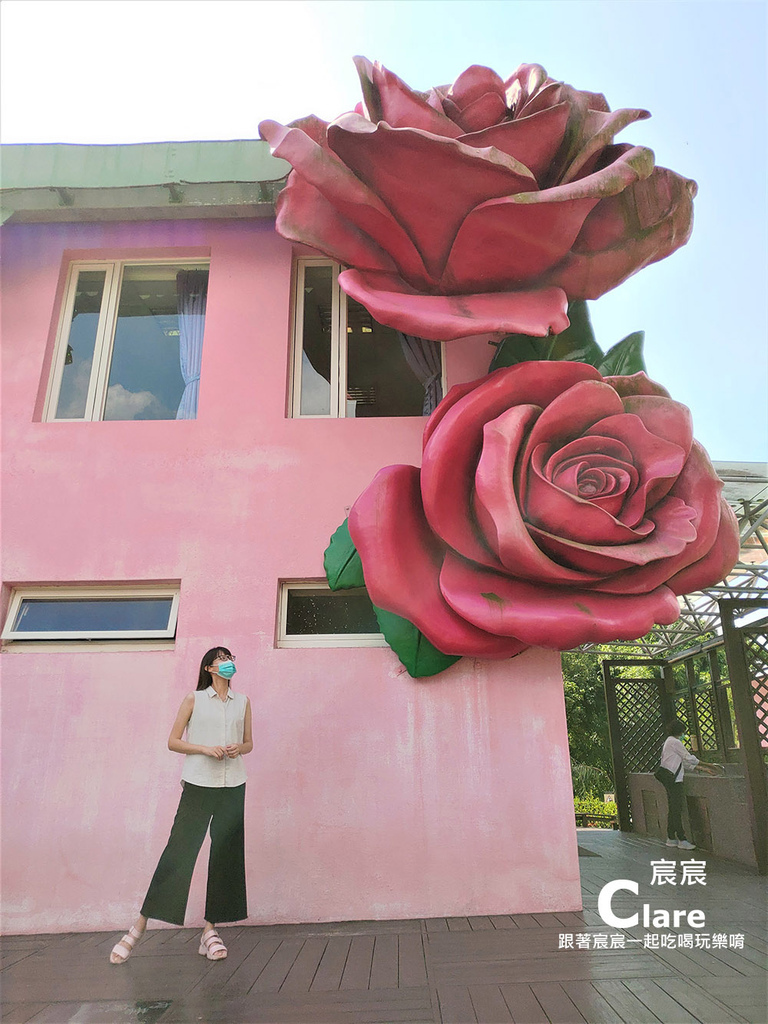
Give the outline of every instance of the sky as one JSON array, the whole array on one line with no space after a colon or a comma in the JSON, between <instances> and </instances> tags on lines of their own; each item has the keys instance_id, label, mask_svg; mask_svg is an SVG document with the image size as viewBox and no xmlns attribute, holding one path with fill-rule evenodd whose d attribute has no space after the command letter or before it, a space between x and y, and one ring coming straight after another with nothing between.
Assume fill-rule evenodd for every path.
<instances>
[{"instance_id":1,"label":"sky","mask_svg":"<svg viewBox=\"0 0 768 1024\"><path fill-rule=\"evenodd\" d=\"M605 350L632 331L645 330L647 371L693 411L695 434L716 461L759 461L768 459L768 288L766 4L763 0L469 0L67 0L2 0L0 7L0 141L10 143L120 143L257 138L260 119L286 122L313 112L330 121L361 99L352 57L359 54L379 60L417 90L451 82L470 64L485 64L507 78L521 62L543 63L550 76L582 89L604 93L611 107L644 107L653 118L629 127L618 139L653 148L657 162L699 182L693 237L684 249L645 269L589 306L598 341Z\"/></svg>"}]
</instances>

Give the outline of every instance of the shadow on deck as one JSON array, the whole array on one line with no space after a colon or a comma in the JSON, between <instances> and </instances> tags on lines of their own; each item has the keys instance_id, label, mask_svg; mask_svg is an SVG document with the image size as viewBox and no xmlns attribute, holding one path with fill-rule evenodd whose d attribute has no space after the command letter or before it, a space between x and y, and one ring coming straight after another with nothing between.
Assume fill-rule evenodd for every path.
<instances>
[{"instance_id":1,"label":"shadow on deck","mask_svg":"<svg viewBox=\"0 0 768 1024\"><path fill-rule=\"evenodd\" d=\"M107 957L119 934L97 933L4 937L2 945L3 1020L11 1024L198 1024L347 1024L413 1022L428 1024L583 1024L723 1023L768 1021L766 878L698 851L669 850L653 839L610 831L578 830L584 911L570 913L309 925L221 928L230 956L215 964L197 956L198 930L158 930L147 934L128 963L114 968ZM703 928L652 929L639 926L623 930L607 926L597 914L597 895L604 884L621 877L639 882L639 896L619 891L613 901L614 912L624 919L647 903L653 908L703 909L707 917ZM651 885L652 861L673 861L676 884ZM705 882L682 883L683 861L706 861Z\"/></svg>"}]
</instances>

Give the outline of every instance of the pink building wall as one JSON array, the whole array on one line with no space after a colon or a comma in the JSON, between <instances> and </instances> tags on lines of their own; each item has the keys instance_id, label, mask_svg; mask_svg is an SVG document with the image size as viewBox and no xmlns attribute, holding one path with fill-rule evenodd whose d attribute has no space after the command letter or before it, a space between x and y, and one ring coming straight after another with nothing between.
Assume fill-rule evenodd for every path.
<instances>
[{"instance_id":1,"label":"pink building wall","mask_svg":"<svg viewBox=\"0 0 768 1024\"><path fill-rule=\"evenodd\" d=\"M179 619L174 647L99 649L7 645L2 653L3 931L34 932L123 928L136 911L166 839L179 795L180 756L168 752L165 742L179 702L194 687L200 656L214 642L224 642L239 655L234 687L248 693L253 703L255 748L247 760L246 818L250 921L260 923L527 912L577 908L581 902L559 654L533 650L510 662L461 662L433 681L413 681L388 648L278 649L274 646L278 580L322 577L322 551L352 502L381 465L420 461L422 419L310 420L286 418L292 247L276 235L271 220L108 224L10 225L4 229L3 617L12 586L32 583L181 580ZM198 418L192 421L40 422L66 264L70 259L150 256L210 256L211 263ZM448 384L484 373L491 352L484 339L447 346ZM205 856L200 857L187 919L202 917Z\"/></svg>"}]
</instances>

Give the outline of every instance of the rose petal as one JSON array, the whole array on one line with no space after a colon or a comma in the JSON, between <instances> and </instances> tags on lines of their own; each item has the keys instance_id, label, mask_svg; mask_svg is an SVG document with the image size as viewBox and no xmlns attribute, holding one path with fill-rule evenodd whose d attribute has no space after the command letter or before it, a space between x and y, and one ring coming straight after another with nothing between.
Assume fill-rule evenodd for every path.
<instances>
[{"instance_id":1,"label":"rose petal","mask_svg":"<svg viewBox=\"0 0 768 1024\"><path fill-rule=\"evenodd\" d=\"M618 515L625 503L627 494L632 494L637 486L639 476L632 462L632 454L626 446L612 438L600 438L582 437L566 445L551 457L544 468L545 476L557 487L607 509L613 515ZM587 478L594 483L598 471L604 476L605 482L599 486L595 485L589 493L584 490L584 482Z\"/></svg>"},{"instance_id":2,"label":"rose petal","mask_svg":"<svg viewBox=\"0 0 768 1024\"><path fill-rule=\"evenodd\" d=\"M504 99L505 91L505 83L495 71L483 65L472 65L460 74L448 91L447 96L460 110L465 110L472 104L487 94L496 94L502 101L502 107L506 110L506 104Z\"/></svg>"},{"instance_id":3,"label":"rose petal","mask_svg":"<svg viewBox=\"0 0 768 1024\"><path fill-rule=\"evenodd\" d=\"M641 536L632 543L598 543L580 542L572 536L587 532L574 526L576 518L582 519L582 513L573 512L574 521L565 532L553 534L530 525L531 534L545 551L565 564L585 572L608 574L621 572L629 567L672 559L696 540L696 529L692 522L697 512L678 497L669 496L656 506L635 532ZM598 589L609 589L601 585Z\"/></svg>"},{"instance_id":4,"label":"rose petal","mask_svg":"<svg viewBox=\"0 0 768 1024\"><path fill-rule=\"evenodd\" d=\"M683 178L664 168L656 168L648 179L629 186L622 194L604 199L590 214L571 254L545 278L549 283L562 285L571 298L595 299L616 286L646 265L664 258L686 243L692 230L693 213L692 200L696 192L695 183Z\"/></svg>"},{"instance_id":5,"label":"rose petal","mask_svg":"<svg viewBox=\"0 0 768 1024\"><path fill-rule=\"evenodd\" d=\"M546 336L551 333L560 333L568 326L566 294L559 289L545 289L537 291L511 291L454 296L423 294L395 275L347 270L339 274L339 283L346 293L364 305L377 321L396 330L437 341L446 341L484 333L523 333L535 336Z\"/></svg>"},{"instance_id":6,"label":"rose petal","mask_svg":"<svg viewBox=\"0 0 768 1024\"><path fill-rule=\"evenodd\" d=\"M614 437L589 436L585 434L565 444L553 452L547 464L546 470L548 478L552 479L559 466L572 460L588 458L595 461L595 466L602 457L612 460L616 460L628 469L632 468L632 452L629 446Z\"/></svg>"},{"instance_id":7,"label":"rose petal","mask_svg":"<svg viewBox=\"0 0 768 1024\"><path fill-rule=\"evenodd\" d=\"M535 405L517 404L484 425L482 446L474 475L474 489L472 507L489 548L501 558L500 548L504 540L504 529L508 516L513 515L518 501L515 485L515 466L522 443L541 412L541 408ZM463 498L471 484L468 478L452 481L460 486L459 492ZM473 470L471 459L463 463L468 474ZM483 564L496 565L495 560L484 559Z\"/></svg>"},{"instance_id":8,"label":"rose petal","mask_svg":"<svg viewBox=\"0 0 768 1024\"><path fill-rule=\"evenodd\" d=\"M636 416L642 421L651 434L681 448L688 457L693 443L693 433L691 413L688 407L671 399L653 395L630 395L623 399L623 406L626 413Z\"/></svg>"},{"instance_id":9,"label":"rose petal","mask_svg":"<svg viewBox=\"0 0 768 1024\"><path fill-rule=\"evenodd\" d=\"M521 203L561 203L586 198L598 198L602 200L597 209L610 197L620 197L652 174L654 167L654 155L650 149L634 146L621 152L604 167L587 176L571 182L519 195L515 201ZM573 249L577 249L589 222L595 217L591 214L575 242Z\"/></svg>"},{"instance_id":10,"label":"rose petal","mask_svg":"<svg viewBox=\"0 0 768 1024\"><path fill-rule=\"evenodd\" d=\"M417 626L432 644L444 653L486 658L507 658L519 653L526 646L514 639L496 637L479 630L456 614L445 601L439 589L439 571L444 551L426 523L421 506L418 468L400 465L387 467L379 472L351 509L349 517L350 535L361 557L367 590L375 605L405 618Z\"/></svg>"},{"instance_id":11,"label":"rose petal","mask_svg":"<svg viewBox=\"0 0 768 1024\"><path fill-rule=\"evenodd\" d=\"M456 104L449 95L443 103L444 112L467 133L481 130L502 120L506 114L506 107L504 98L497 93L487 92L463 108Z\"/></svg>"},{"instance_id":12,"label":"rose petal","mask_svg":"<svg viewBox=\"0 0 768 1024\"><path fill-rule=\"evenodd\" d=\"M439 282L440 289L449 292L492 290L535 280L550 267L559 262L569 250L580 230L586 216L598 201L597 197L585 198L559 203L528 204L519 202L521 196L513 195L483 202L467 214L453 241L445 270Z\"/></svg>"},{"instance_id":13,"label":"rose petal","mask_svg":"<svg viewBox=\"0 0 768 1024\"><path fill-rule=\"evenodd\" d=\"M687 459L692 439L690 412L686 407L667 399L642 397L636 400L641 403L649 402L668 407L659 413L658 419L667 421L660 424L658 434L649 430L639 415L627 413L605 418L586 431L586 436L612 437L631 447L634 464L639 472L639 483L622 511L621 520L630 527L641 521L647 509L651 508L670 491ZM678 436L682 444L665 439L671 435ZM677 430L666 429L675 419ZM648 421L653 422L654 416L647 416ZM634 400L628 399L625 406Z\"/></svg>"},{"instance_id":14,"label":"rose petal","mask_svg":"<svg viewBox=\"0 0 768 1024\"><path fill-rule=\"evenodd\" d=\"M319 145L327 148L327 133L328 123L315 115L309 115L292 121L288 127L292 129L299 129L307 135L313 141ZM273 124L276 122L263 122L266 124Z\"/></svg>"},{"instance_id":15,"label":"rose petal","mask_svg":"<svg viewBox=\"0 0 768 1024\"><path fill-rule=\"evenodd\" d=\"M507 106L513 109L517 117L520 108L531 96L539 92L549 80L546 70L540 64L522 64L517 69L505 82L505 90L507 98Z\"/></svg>"},{"instance_id":16,"label":"rose petal","mask_svg":"<svg viewBox=\"0 0 768 1024\"><path fill-rule=\"evenodd\" d=\"M650 507L671 490L690 452L693 441L693 428L690 410L685 406L670 399L655 395L629 395L623 400L624 409L629 416L635 416L642 422L648 433L637 432L637 457L635 461L642 469L641 486L633 499L633 504L628 506L623 517L628 522L635 516L641 516L645 508ZM622 436L623 428L617 418L612 432L618 436ZM679 460L673 449L679 449L683 454L683 461L678 465ZM669 445L666 456L662 453L664 442Z\"/></svg>"},{"instance_id":17,"label":"rose petal","mask_svg":"<svg viewBox=\"0 0 768 1024\"><path fill-rule=\"evenodd\" d=\"M430 415L425 425L422 440L422 450L426 445L429 439L439 423L451 407L486 381L490 374L480 379L452 386L445 397L439 402L437 407Z\"/></svg>"},{"instance_id":18,"label":"rose petal","mask_svg":"<svg viewBox=\"0 0 768 1024\"><path fill-rule=\"evenodd\" d=\"M553 480L554 485L587 501L614 517L618 518L632 484L632 476L628 470L619 467L605 468L590 467L585 464L574 470L573 489L570 485L570 473L562 479Z\"/></svg>"},{"instance_id":19,"label":"rose petal","mask_svg":"<svg viewBox=\"0 0 768 1024\"><path fill-rule=\"evenodd\" d=\"M529 460L532 453L539 444L548 445L551 454L582 434L595 422L607 416L623 412L622 402L614 390L602 381L596 370L595 375L583 378L554 398L535 425L528 440L521 464L519 490L521 506L525 507Z\"/></svg>"},{"instance_id":20,"label":"rose petal","mask_svg":"<svg viewBox=\"0 0 768 1024\"><path fill-rule=\"evenodd\" d=\"M679 595L692 593L705 588L713 586L725 578L733 568L738 558L740 547L738 522L734 513L729 504L722 498L720 509L721 513L717 536L714 543L706 555L671 577L667 584L674 593Z\"/></svg>"},{"instance_id":21,"label":"rose petal","mask_svg":"<svg viewBox=\"0 0 768 1024\"><path fill-rule=\"evenodd\" d=\"M599 577L572 570L550 560L534 543L520 513L516 491L515 466L521 445L539 410L539 406L519 404L503 412L484 426L482 450L475 475L475 491L471 505L489 548L496 553L501 564L516 575L561 585L593 582ZM441 465L443 479L457 487L453 500L464 501L463 481L450 478L452 465ZM453 548L485 565L501 568L491 560L472 556L470 546L453 543ZM462 528L458 518L450 524L454 539ZM471 472L471 462L467 462L467 470ZM442 514L449 510L438 508Z\"/></svg>"},{"instance_id":22,"label":"rose petal","mask_svg":"<svg viewBox=\"0 0 768 1024\"><path fill-rule=\"evenodd\" d=\"M419 128L440 136L454 138L460 135L461 131L443 112L427 102L396 75L377 62L373 63L359 56L354 58L370 119L374 122L384 121L393 127L408 127Z\"/></svg>"},{"instance_id":23,"label":"rose petal","mask_svg":"<svg viewBox=\"0 0 768 1024\"><path fill-rule=\"evenodd\" d=\"M295 172L288 176L288 183L278 196L276 207L276 228L282 237L307 244L344 264L351 264L363 270L396 271L392 258L364 232L340 214L338 210L312 185Z\"/></svg>"},{"instance_id":24,"label":"rose petal","mask_svg":"<svg viewBox=\"0 0 768 1024\"><path fill-rule=\"evenodd\" d=\"M549 446L542 444L533 449L526 478L525 519L532 526L538 527L544 535L552 535L557 538L564 537L568 545L572 542L590 545L607 545L621 547L633 544L645 537L654 529L652 523L646 520L637 524L636 528L630 528L603 508L582 497L566 492L547 479L544 470L544 462L549 452Z\"/></svg>"},{"instance_id":25,"label":"rose petal","mask_svg":"<svg viewBox=\"0 0 768 1024\"><path fill-rule=\"evenodd\" d=\"M422 492L427 519L435 532L449 545L469 557L487 564L491 556L477 536L470 512L476 470L481 450L485 425L509 408L522 404L545 407L561 392L577 382L599 376L598 371L587 364L566 362L527 362L500 370L488 376L484 383L447 411L435 428L425 447L422 468Z\"/></svg>"},{"instance_id":26,"label":"rose petal","mask_svg":"<svg viewBox=\"0 0 768 1024\"><path fill-rule=\"evenodd\" d=\"M697 512L693 522L697 537L677 555L667 559L623 571L618 577L597 584L598 589L605 592L634 594L653 589L705 556L715 542L720 522L720 495L723 485L703 448L695 440L688 459L669 497L677 497Z\"/></svg>"},{"instance_id":27,"label":"rose petal","mask_svg":"<svg viewBox=\"0 0 768 1024\"><path fill-rule=\"evenodd\" d=\"M667 587L661 587L647 594L622 597L560 587L548 587L513 579L472 565L448 551L440 575L440 585L443 595L454 610L481 629L503 636L514 636L530 645L565 650L587 643L607 643L617 640L631 640L646 634L656 624L672 624L679 616L679 608L675 597Z\"/></svg>"},{"instance_id":28,"label":"rose petal","mask_svg":"<svg viewBox=\"0 0 768 1024\"><path fill-rule=\"evenodd\" d=\"M541 444L549 446L551 451L562 447L574 439L581 437L594 423L623 411L622 402L614 390L600 379L589 377L578 381L555 397L543 413L531 434L528 445L529 451Z\"/></svg>"},{"instance_id":29,"label":"rose petal","mask_svg":"<svg viewBox=\"0 0 768 1024\"><path fill-rule=\"evenodd\" d=\"M553 485L565 491L597 505L613 516L618 516L625 502L627 493L635 489L638 474L631 463L610 459L601 453L589 456L573 457L557 464L556 468L545 467L546 472Z\"/></svg>"},{"instance_id":30,"label":"rose petal","mask_svg":"<svg viewBox=\"0 0 768 1024\"><path fill-rule=\"evenodd\" d=\"M608 113L610 112L610 108L603 93L597 93L581 90L582 94L587 98L588 109Z\"/></svg>"},{"instance_id":31,"label":"rose petal","mask_svg":"<svg viewBox=\"0 0 768 1024\"><path fill-rule=\"evenodd\" d=\"M544 109L565 102L571 107L575 98L579 97L578 91L572 89L564 83L555 81L548 78L540 87L527 94L521 93L519 100L515 105L515 117L530 116ZM507 93L509 99L510 92L508 88Z\"/></svg>"},{"instance_id":32,"label":"rose petal","mask_svg":"<svg viewBox=\"0 0 768 1024\"><path fill-rule=\"evenodd\" d=\"M465 145L480 149L493 147L515 158L531 170L540 184L560 147L568 121L568 104L561 103L529 116L504 121L483 130L461 136L460 141Z\"/></svg>"},{"instance_id":33,"label":"rose petal","mask_svg":"<svg viewBox=\"0 0 768 1024\"><path fill-rule=\"evenodd\" d=\"M271 121L262 121L259 127L262 135L269 143L273 154L290 162L294 168L294 172L315 188L345 219L370 236L374 242L390 255L401 272L413 279L428 280L426 269L411 240L378 197L344 165L335 154L314 142L299 129L291 129ZM331 234L323 251L332 253L334 238Z\"/></svg>"},{"instance_id":34,"label":"rose petal","mask_svg":"<svg viewBox=\"0 0 768 1024\"><path fill-rule=\"evenodd\" d=\"M571 182L581 176L595 155L612 143L614 136L635 121L650 118L650 112L642 109L621 109L614 112L605 112L588 109L582 127L577 154L568 167L562 179L563 183Z\"/></svg>"},{"instance_id":35,"label":"rose petal","mask_svg":"<svg viewBox=\"0 0 768 1024\"><path fill-rule=\"evenodd\" d=\"M383 122L376 126L352 113L339 117L328 128L329 145L345 164L382 199L399 223L404 225L433 277L437 279L442 273L457 231L469 212L487 199L528 191L537 187L535 177L521 163L497 150L479 151L453 140L410 129L393 129Z\"/></svg>"},{"instance_id":36,"label":"rose petal","mask_svg":"<svg viewBox=\"0 0 768 1024\"><path fill-rule=\"evenodd\" d=\"M604 377L605 382L611 385L622 398L638 395L655 395L670 398L669 392L659 384L647 377L645 371L640 371L631 375L609 376Z\"/></svg>"}]
</instances>

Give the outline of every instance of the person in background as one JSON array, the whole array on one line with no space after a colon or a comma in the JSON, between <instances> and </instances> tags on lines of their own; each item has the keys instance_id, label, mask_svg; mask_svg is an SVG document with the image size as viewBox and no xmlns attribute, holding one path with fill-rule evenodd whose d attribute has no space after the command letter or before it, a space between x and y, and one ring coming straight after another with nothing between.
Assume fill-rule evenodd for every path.
<instances>
[{"instance_id":1,"label":"person in background","mask_svg":"<svg viewBox=\"0 0 768 1024\"><path fill-rule=\"evenodd\" d=\"M128 959L151 918L183 926L193 869L209 824L211 839L205 917L198 952L211 960L225 959L228 951L215 929L216 923L239 921L247 917L244 847L244 820L245 770L242 757L253 749L250 701L245 695L231 691L229 681L236 672L235 657L227 648L220 646L210 649L202 658L196 691L185 696L169 736L168 749L186 755L182 775L182 795L167 845L161 856L137 920L112 949L109 962L122 965Z\"/></svg>"},{"instance_id":2,"label":"person in background","mask_svg":"<svg viewBox=\"0 0 768 1024\"><path fill-rule=\"evenodd\" d=\"M686 738L686 726L680 719L674 719L668 729L668 735L663 744L660 766L672 775L664 777L663 784L667 793L668 803L667 837L666 846L689 850L695 849L695 845L686 838L682 821L683 793L683 781L686 767L691 770L697 769L709 774L715 774L715 767L703 763L684 746L682 740Z\"/></svg>"}]
</instances>

